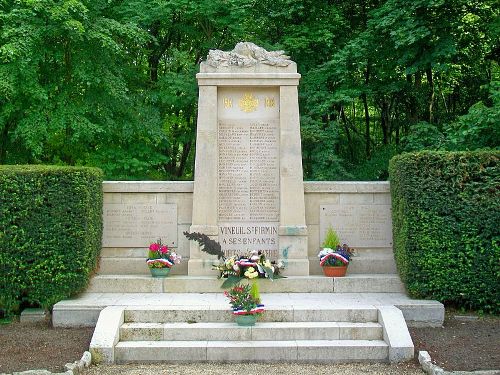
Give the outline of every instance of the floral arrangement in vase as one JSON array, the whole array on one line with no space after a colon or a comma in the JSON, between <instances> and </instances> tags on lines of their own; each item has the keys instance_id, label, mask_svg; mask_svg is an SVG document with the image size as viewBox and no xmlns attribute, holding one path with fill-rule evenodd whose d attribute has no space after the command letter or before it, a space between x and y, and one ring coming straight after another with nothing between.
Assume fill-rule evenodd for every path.
<instances>
[{"instance_id":1,"label":"floral arrangement in vase","mask_svg":"<svg viewBox=\"0 0 500 375\"><path fill-rule=\"evenodd\" d=\"M171 268L175 265L181 263L181 256L174 251L166 245L162 243L161 239L159 239L155 242L150 244L148 251L148 257L146 262L150 270L153 277L166 277L169 273Z\"/></svg>"},{"instance_id":2,"label":"floral arrangement in vase","mask_svg":"<svg viewBox=\"0 0 500 375\"><path fill-rule=\"evenodd\" d=\"M249 279L266 278L271 280L284 277L279 274L284 268L283 262L269 261L265 256L264 252L260 251L254 250L244 255L235 255L227 258L221 249L220 244L216 241L211 239L205 234L193 232L193 233L184 232L184 235L190 240L198 241L201 250L213 255L217 255L220 264L213 264L213 269L219 271L219 278L223 278L227 279L222 283L222 288L226 289L238 284L245 279Z\"/></svg>"},{"instance_id":3,"label":"floral arrangement in vase","mask_svg":"<svg viewBox=\"0 0 500 375\"><path fill-rule=\"evenodd\" d=\"M324 276L337 277L345 276L349 262L354 253L354 249L352 249L346 244L340 245L340 240L336 232L330 227L327 231L325 238L322 245L322 248L318 254L320 264L323 268Z\"/></svg>"},{"instance_id":4,"label":"floral arrangement in vase","mask_svg":"<svg viewBox=\"0 0 500 375\"><path fill-rule=\"evenodd\" d=\"M255 283L251 285L247 284L233 286L229 290L224 292L224 295L228 298L232 308L232 312L238 325L247 326L254 325L258 316L264 312L264 305L260 303L260 299L258 291L258 287Z\"/></svg>"}]
</instances>

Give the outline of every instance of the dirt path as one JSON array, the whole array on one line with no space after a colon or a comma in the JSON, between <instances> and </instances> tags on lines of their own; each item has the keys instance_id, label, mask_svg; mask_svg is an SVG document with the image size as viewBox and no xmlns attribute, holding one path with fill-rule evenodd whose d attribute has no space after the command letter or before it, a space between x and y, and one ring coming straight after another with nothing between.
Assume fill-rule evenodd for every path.
<instances>
[{"instance_id":1,"label":"dirt path","mask_svg":"<svg viewBox=\"0 0 500 375\"><path fill-rule=\"evenodd\" d=\"M410 329L416 350L427 350L437 364L447 370L461 370L465 371L478 370L500 369L500 317L481 317L471 320L461 320L454 317L459 313L448 312L443 328L426 328ZM64 364L80 359L84 351L88 349L93 329L55 329L46 324L31 325L15 322L8 324L0 324L0 373L44 368L54 372L63 370ZM271 375L281 373L289 375L321 374L422 374L416 361L404 365L394 366L379 364L362 365L356 364L322 366L318 365L264 365L258 368L253 365L216 365L212 364L182 365L118 366L94 367L89 371L89 375L106 374L129 375L142 374L197 374L202 372L206 375L215 374L264 374Z\"/></svg>"}]
</instances>

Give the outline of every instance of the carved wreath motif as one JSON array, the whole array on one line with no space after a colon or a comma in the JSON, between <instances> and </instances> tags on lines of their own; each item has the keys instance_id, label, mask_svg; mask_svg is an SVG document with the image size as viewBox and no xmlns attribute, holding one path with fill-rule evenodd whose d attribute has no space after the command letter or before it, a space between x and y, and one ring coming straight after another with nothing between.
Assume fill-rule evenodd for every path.
<instances>
[{"instance_id":1,"label":"carved wreath motif","mask_svg":"<svg viewBox=\"0 0 500 375\"><path fill-rule=\"evenodd\" d=\"M235 66L246 67L256 65L260 63L268 65L285 67L292 63L289 56L284 55L284 51L268 51L250 42L239 42L232 51L210 50L207 59L207 63L213 67L226 66Z\"/></svg>"}]
</instances>

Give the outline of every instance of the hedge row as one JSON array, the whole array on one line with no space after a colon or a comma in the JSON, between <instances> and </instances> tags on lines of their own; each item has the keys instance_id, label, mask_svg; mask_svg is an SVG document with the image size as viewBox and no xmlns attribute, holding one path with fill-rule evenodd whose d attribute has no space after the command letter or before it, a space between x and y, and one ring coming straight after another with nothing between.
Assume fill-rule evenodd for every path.
<instances>
[{"instance_id":1,"label":"hedge row","mask_svg":"<svg viewBox=\"0 0 500 375\"><path fill-rule=\"evenodd\" d=\"M493 313L500 313L500 168L499 163L500 151L485 152L426 152L403 154L393 158L389 165L393 211L394 250L399 272L410 294L415 297L431 298L462 307Z\"/></svg>"},{"instance_id":2,"label":"hedge row","mask_svg":"<svg viewBox=\"0 0 500 375\"><path fill-rule=\"evenodd\" d=\"M101 170L92 168L41 166L5 166L0 167L0 307L9 312L16 310L20 304L49 308L56 302L84 289L95 266L101 245L102 227L102 185L103 175Z\"/></svg>"}]
</instances>

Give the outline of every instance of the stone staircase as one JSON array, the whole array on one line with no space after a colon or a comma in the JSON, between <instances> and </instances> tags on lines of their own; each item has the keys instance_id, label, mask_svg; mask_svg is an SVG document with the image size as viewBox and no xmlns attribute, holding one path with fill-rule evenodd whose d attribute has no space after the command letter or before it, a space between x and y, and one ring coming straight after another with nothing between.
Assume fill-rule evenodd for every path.
<instances>
[{"instance_id":1,"label":"stone staircase","mask_svg":"<svg viewBox=\"0 0 500 375\"><path fill-rule=\"evenodd\" d=\"M259 280L261 295L266 310L255 327L238 327L230 313L229 305L220 288L222 281L213 276L190 276L174 273L166 278L152 278L144 262L144 249L109 249L103 249L98 274L92 278L86 292L75 298L59 302L53 309L53 326L58 327L96 326L90 347L94 362L113 363L146 362L243 362L247 361L258 362L397 362L413 358L413 346L407 326L441 326L444 318L444 306L436 301L413 300L406 296L404 287L397 274L391 249L361 249L352 260L346 277L330 278L321 275L293 276L273 281ZM312 273L319 273L320 269L314 269L317 259L310 259Z\"/></svg>"},{"instance_id":2,"label":"stone staircase","mask_svg":"<svg viewBox=\"0 0 500 375\"><path fill-rule=\"evenodd\" d=\"M319 303L312 307L301 303L294 306L278 306L271 302L255 327L240 327L235 324L227 306L221 304L215 300L206 308L189 306L137 307L108 307L102 311L91 344L91 350L94 358L101 362L114 363L147 362L246 362L312 362L316 363L347 362L398 362L413 358L413 346L402 312L394 307L335 307Z\"/></svg>"}]
</instances>

